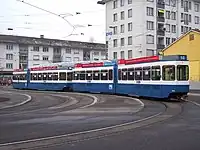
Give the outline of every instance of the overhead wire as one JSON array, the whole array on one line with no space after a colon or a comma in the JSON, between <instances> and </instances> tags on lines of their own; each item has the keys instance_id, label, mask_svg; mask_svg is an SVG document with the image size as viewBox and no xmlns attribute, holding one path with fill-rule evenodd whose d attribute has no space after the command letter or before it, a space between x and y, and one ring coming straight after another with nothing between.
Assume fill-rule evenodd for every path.
<instances>
[{"instance_id":1,"label":"overhead wire","mask_svg":"<svg viewBox=\"0 0 200 150\"><path fill-rule=\"evenodd\" d=\"M65 21L73 28L70 34L68 35L72 34L73 34L73 33L75 29L74 25L70 23L66 18L65 20L65 16L63 17L62 15L58 14L55 13L47 10L39 7L37 6L24 1L25 0L16 0L30 6L38 9L51 14L53 15L61 18Z\"/></svg>"}]
</instances>

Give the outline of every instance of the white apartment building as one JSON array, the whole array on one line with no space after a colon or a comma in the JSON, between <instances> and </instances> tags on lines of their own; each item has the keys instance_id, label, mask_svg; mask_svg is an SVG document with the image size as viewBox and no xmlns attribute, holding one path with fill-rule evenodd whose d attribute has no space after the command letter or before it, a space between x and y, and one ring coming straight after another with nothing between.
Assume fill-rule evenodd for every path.
<instances>
[{"instance_id":1,"label":"white apartment building","mask_svg":"<svg viewBox=\"0 0 200 150\"><path fill-rule=\"evenodd\" d=\"M5 75L11 75L13 70L13 69L24 68L40 65L48 65L52 63L63 62L71 62L86 61L103 60L107 59L107 48L105 44L74 41L70 41L51 39L30 37L17 36L7 35L0 35L0 76Z\"/></svg>"},{"instance_id":2,"label":"white apartment building","mask_svg":"<svg viewBox=\"0 0 200 150\"><path fill-rule=\"evenodd\" d=\"M98 4L106 4L106 39L108 47L108 59L123 59L134 58L138 57L145 56L157 55L159 51L174 41L180 36L191 29L200 28L200 0L103 0L98 2Z\"/></svg>"}]
</instances>

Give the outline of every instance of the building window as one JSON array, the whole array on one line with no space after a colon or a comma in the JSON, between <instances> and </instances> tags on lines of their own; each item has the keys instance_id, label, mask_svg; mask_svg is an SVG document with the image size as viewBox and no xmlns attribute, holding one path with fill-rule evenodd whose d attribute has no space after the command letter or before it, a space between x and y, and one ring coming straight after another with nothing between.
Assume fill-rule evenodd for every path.
<instances>
[{"instance_id":1,"label":"building window","mask_svg":"<svg viewBox=\"0 0 200 150\"><path fill-rule=\"evenodd\" d=\"M176 0L171 0L171 6L176 7Z\"/></svg>"},{"instance_id":2,"label":"building window","mask_svg":"<svg viewBox=\"0 0 200 150\"><path fill-rule=\"evenodd\" d=\"M71 57L66 57L66 62L71 62L72 61Z\"/></svg>"},{"instance_id":3,"label":"building window","mask_svg":"<svg viewBox=\"0 0 200 150\"><path fill-rule=\"evenodd\" d=\"M195 16L195 24L199 24L199 17L197 16Z\"/></svg>"},{"instance_id":4,"label":"building window","mask_svg":"<svg viewBox=\"0 0 200 150\"><path fill-rule=\"evenodd\" d=\"M79 57L75 57L73 58L74 62L78 62L79 61Z\"/></svg>"},{"instance_id":5,"label":"building window","mask_svg":"<svg viewBox=\"0 0 200 150\"><path fill-rule=\"evenodd\" d=\"M154 44L154 36L152 35L148 35L146 36L147 44Z\"/></svg>"},{"instance_id":6,"label":"building window","mask_svg":"<svg viewBox=\"0 0 200 150\"><path fill-rule=\"evenodd\" d=\"M120 0L120 5L121 7L124 6L124 0Z\"/></svg>"},{"instance_id":7,"label":"building window","mask_svg":"<svg viewBox=\"0 0 200 150\"><path fill-rule=\"evenodd\" d=\"M117 52L113 52L113 59L117 59Z\"/></svg>"},{"instance_id":8,"label":"building window","mask_svg":"<svg viewBox=\"0 0 200 150\"><path fill-rule=\"evenodd\" d=\"M195 4L194 6L195 12L199 12L199 4Z\"/></svg>"},{"instance_id":9,"label":"building window","mask_svg":"<svg viewBox=\"0 0 200 150\"><path fill-rule=\"evenodd\" d=\"M121 13L121 20L124 20L125 16L125 12L123 10Z\"/></svg>"},{"instance_id":10,"label":"building window","mask_svg":"<svg viewBox=\"0 0 200 150\"><path fill-rule=\"evenodd\" d=\"M95 56L99 56L99 52L93 52L94 57Z\"/></svg>"},{"instance_id":11,"label":"building window","mask_svg":"<svg viewBox=\"0 0 200 150\"><path fill-rule=\"evenodd\" d=\"M176 33L176 25L172 25L171 30L172 28L172 33Z\"/></svg>"},{"instance_id":12,"label":"building window","mask_svg":"<svg viewBox=\"0 0 200 150\"><path fill-rule=\"evenodd\" d=\"M71 48L66 48L65 52L68 54L71 54Z\"/></svg>"},{"instance_id":13,"label":"building window","mask_svg":"<svg viewBox=\"0 0 200 150\"><path fill-rule=\"evenodd\" d=\"M170 43L170 38L168 37L166 37L166 45L168 46Z\"/></svg>"},{"instance_id":14,"label":"building window","mask_svg":"<svg viewBox=\"0 0 200 150\"><path fill-rule=\"evenodd\" d=\"M13 60L13 54L6 54L6 60Z\"/></svg>"},{"instance_id":15,"label":"building window","mask_svg":"<svg viewBox=\"0 0 200 150\"><path fill-rule=\"evenodd\" d=\"M128 59L132 58L132 50L128 50Z\"/></svg>"},{"instance_id":16,"label":"building window","mask_svg":"<svg viewBox=\"0 0 200 150\"><path fill-rule=\"evenodd\" d=\"M117 39L114 39L113 42L113 47L117 47Z\"/></svg>"},{"instance_id":17,"label":"building window","mask_svg":"<svg viewBox=\"0 0 200 150\"><path fill-rule=\"evenodd\" d=\"M194 39L194 34L190 34L189 37L189 41L195 40Z\"/></svg>"},{"instance_id":18,"label":"building window","mask_svg":"<svg viewBox=\"0 0 200 150\"><path fill-rule=\"evenodd\" d=\"M147 21L147 30L154 30L154 22L152 21Z\"/></svg>"},{"instance_id":19,"label":"building window","mask_svg":"<svg viewBox=\"0 0 200 150\"><path fill-rule=\"evenodd\" d=\"M192 22L191 15L189 15L189 22L191 23Z\"/></svg>"},{"instance_id":20,"label":"building window","mask_svg":"<svg viewBox=\"0 0 200 150\"><path fill-rule=\"evenodd\" d=\"M117 1L119 0L114 0L113 3L113 9L116 9L117 7Z\"/></svg>"},{"instance_id":21,"label":"building window","mask_svg":"<svg viewBox=\"0 0 200 150\"><path fill-rule=\"evenodd\" d=\"M49 48L47 47L43 47L43 52L48 52L49 50Z\"/></svg>"},{"instance_id":22,"label":"building window","mask_svg":"<svg viewBox=\"0 0 200 150\"><path fill-rule=\"evenodd\" d=\"M184 6L184 2L185 1L181 0L181 8L185 7Z\"/></svg>"},{"instance_id":23,"label":"building window","mask_svg":"<svg viewBox=\"0 0 200 150\"><path fill-rule=\"evenodd\" d=\"M147 7L147 16L154 16L154 9L150 7Z\"/></svg>"},{"instance_id":24,"label":"building window","mask_svg":"<svg viewBox=\"0 0 200 150\"><path fill-rule=\"evenodd\" d=\"M189 9L191 10L192 9L191 6L191 1L189 1Z\"/></svg>"},{"instance_id":25,"label":"building window","mask_svg":"<svg viewBox=\"0 0 200 150\"><path fill-rule=\"evenodd\" d=\"M154 50L152 49L147 49L146 52L146 56L154 56Z\"/></svg>"},{"instance_id":26,"label":"building window","mask_svg":"<svg viewBox=\"0 0 200 150\"><path fill-rule=\"evenodd\" d=\"M176 38L172 38L172 44L175 40L176 42Z\"/></svg>"},{"instance_id":27,"label":"building window","mask_svg":"<svg viewBox=\"0 0 200 150\"><path fill-rule=\"evenodd\" d=\"M39 46L33 46L33 51L39 52Z\"/></svg>"},{"instance_id":28,"label":"building window","mask_svg":"<svg viewBox=\"0 0 200 150\"><path fill-rule=\"evenodd\" d=\"M8 44L7 46L6 44L6 49L9 50L13 50L13 45L12 44Z\"/></svg>"},{"instance_id":29,"label":"building window","mask_svg":"<svg viewBox=\"0 0 200 150\"><path fill-rule=\"evenodd\" d=\"M33 60L39 60L39 55L33 55Z\"/></svg>"},{"instance_id":30,"label":"building window","mask_svg":"<svg viewBox=\"0 0 200 150\"><path fill-rule=\"evenodd\" d=\"M13 64L11 63L6 63L6 69L13 69Z\"/></svg>"},{"instance_id":31,"label":"building window","mask_svg":"<svg viewBox=\"0 0 200 150\"><path fill-rule=\"evenodd\" d=\"M170 11L166 11L166 19L170 19Z\"/></svg>"},{"instance_id":32,"label":"building window","mask_svg":"<svg viewBox=\"0 0 200 150\"><path fill-rule=\"evenodd\" d=\"M125 28L123 23L120 27L120 32L123 33L124 33Z\"/></svg>"},{"instance_id":33,"label":"building window","mask_svg":"<svg viewBox=\"0 0 200 150\"><path fill-rule=\"evenodd\" d=\"M128 45L132 45L132 36L129 36L128 39Z\"/></svg>"},{"instance_id":34,"label":"building window","mask_svg":"<svg viewBox=\"0 0 200 150\"><path fill-rule=\"evenodd\" d=\"M53 47L53 52L59 54L61 53L61 48L55 47L54 49Z\"/></svg>"},{"instance_id":35,"label":"building window","mask_svg":"<svg viewBox=\"0 0 200 150\"><path fill-rule=\"evenodd\" d=\"M121 51L120 54L121 59L122 59L126 58L124 56L124 51Z\"/></svg>"},{"instance_id":36,"label":"building window","mask_svg":"<svg viewBox=\"0 0 200 150\"><path fill-rule=\"evenodd\" d=\"M43 56L43 60L46 61L50 60L49 59L49 57L47 56Z\"/></svg>"},{"instance_id":37,"label":"building window","mask_svg":"<svg viewBox=\"0 0 200 150\"><path fill-rule=\"evenodd\" d=\"M131 18L132 16L132 9L129 9L128 12L128 18Z\"/></svg>"},{"instance_id":38,"label":"building window","mask_svg":"<svg viewBox=\"0 0 200 150\"><path fill-rule=\"evenodd\" d=\"M117 13L113 14L113 21L116 22L117 20Z\"/></svg>"},{"instance_id":39,"label":"building window","mask_svg":"<svg viewBox=\"0 0 200 150\"><path fill-rule=\"evenodd\" d=\"M113 34L116 35L117 33L117 26L114 26L113 29Z\"/></svg>"},{"instance_id":40,"label":"building window","mask_svg":"<svg viewBox=\"0 0 200 150\"><path fill-rule=\"evenodd\" d=\"M128 31L132 31L132 22L130 23L128 23Z\"/></svg>"},{"instance_id":41,"label":"building window","mask_svg":"<svg viewBox=\"0 0 200 150\"><path fill-rule=\"evenodd\" d=\"M125 41L125 39L123 38L121 38L121 43L120 41L122 47L123 45L124 47Z\"/></svg>"},{"instance_id":42,"label":"building window","mask_svg":"<svg viewBox=\"0 0 200 150\"><path fill-rule=\"evenodd\" d=\"M132 4L132 0L128 0L128 4Z\"/></svg>"},{"instance_id":43,"label":"building window","mask_svg":"<svg viewBox=\"0 0 200 150\"><path fill-rule=\"evenodd\" d=\"M170 6L170 0L165 0L165 4L169 6Z\"/></svg>"},{"instance_id":44,"label":"building window","mask_svg":"<svg viewBox=\"0 0 200 150\"><path fill-rule=\"evenodd\" d=\"M170 24L166 24L166 32L170 32Z\"/></svg>"},{"instance_id":45,"label":"building window","mask_svg":"<svg viewBox=\"0 0 200 150\"><path fill-rule=\"evenodd\" d=\"M176 12L171 12L171 18L172 20L176 20Z\"/></svg>"}]
</instances>

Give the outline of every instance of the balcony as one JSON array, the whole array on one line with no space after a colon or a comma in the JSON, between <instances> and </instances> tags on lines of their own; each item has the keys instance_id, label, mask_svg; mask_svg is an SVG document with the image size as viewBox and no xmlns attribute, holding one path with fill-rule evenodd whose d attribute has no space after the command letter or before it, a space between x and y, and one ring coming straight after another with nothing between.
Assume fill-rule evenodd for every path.
<instances>
[{"instance_id":1,"label":"balcony","mask_svg":"<svg viewBox=\"0 0 200 150\"><path fill-rule=\"evenodd\" d=\"M158 22L165 22L165 18L160 16L158 16L157 19Z\"/></svg>"},{"instance_id":2,"label":"balcony","mask_svg":"<svg viewBox=\"0 0 200 150\"><path fill-rule=\"evenodd\" d=\"M165 36L165 31L161 29L158 29L157 31L157 35L164 36Z\"/></svg>"},{"instance_id":3,"label":"balcony","mask_svg":"<svg viewBox=\"0 0 200 150\"><path fill-rule=\"evenodd\" d=\"M157 49L161 50L160 49L162 50L163 49L165 48L165 45L161 44L157 44Z\"/></svg>"},{"instance_id":4,"label":"balcony","mask_svg":"<svg viewBox=\"0 0 200 150\"><path fill-rule=\"evenodd\" d=\"M163 1L158 1L157 4L157 8L160 8L165 9L165 5Z\"/></svg>"}]
</instances>

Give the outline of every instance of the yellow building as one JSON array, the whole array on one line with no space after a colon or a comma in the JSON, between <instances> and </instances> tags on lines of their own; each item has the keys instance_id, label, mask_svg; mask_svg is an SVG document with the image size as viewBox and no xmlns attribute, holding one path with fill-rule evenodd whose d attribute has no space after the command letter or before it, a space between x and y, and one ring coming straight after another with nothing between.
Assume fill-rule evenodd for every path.
<instances>
[{"instance_id":1,"label":"yellow building","mask_svg":"<svg viewBox=\"0 0 200 150\"><path fill-rule=\"evenodd\" d=\"M177 54L183 55L187 55L190 65L190 80L193 81L200 81L200 30L196 30L196 29L188 32L180 37L175 41L172 43L167 47L161 51L161 54L164 55L179 55Z\"/></svg>"}]
</instances>

